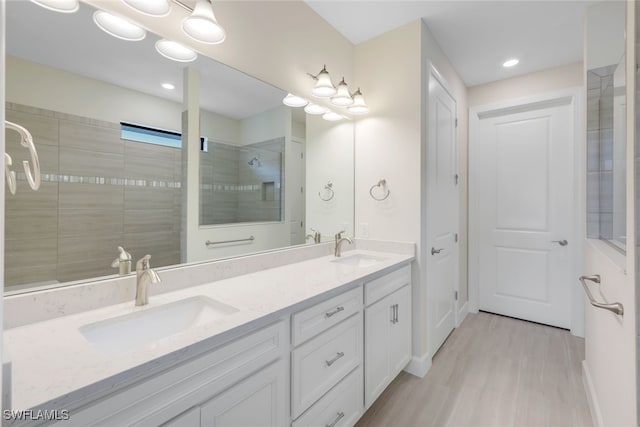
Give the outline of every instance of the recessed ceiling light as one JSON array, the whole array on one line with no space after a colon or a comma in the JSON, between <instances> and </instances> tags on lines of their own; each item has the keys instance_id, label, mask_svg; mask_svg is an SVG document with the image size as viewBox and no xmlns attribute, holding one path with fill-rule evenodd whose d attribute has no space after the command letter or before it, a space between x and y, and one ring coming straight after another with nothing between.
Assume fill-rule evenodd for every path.
<instances>
[{"instance_id":1,"label":"recessed ceiling light","mask_svg":"<svg viewBox=\"0 0 640 427\"><path fill-rule=\"evenodd\" d=\"M510 68L508 67L512 67L518 64L519 62L519 60L514 58L515 59L510 59L506 61L503 63L503 67Z\"/></svg>"},{"instance_id":2,"label":"recessed ceiling light","mask_svg":"<svg viewBox=\"0 0 640 427\"><path fill-rule=\"evenodd\" d=\"M162 83L162 87L167 90L174 90L176 86L171 83L165 82L167 83Z\"/></svg>"},{"instance_id":3,"label":"recessed ceiling light","mask_svg":"<svg viewBox=\"0 0 640 427\"><path fill-rule=\"evenodd\" d=\"M189 62L194 61L197 57L197 53L191 49L179 43L164 39L160 39L162 40L157 41L155 45L157 51L163 56L169 59L179 62Z\"/></svg>"},{"instance_id":4,"label":"recessed ceiling light","mask_svg":"<svg viewBox=\"0 0 640 427\"><path fill-rule=\"evenodd\" d=\"M308 101L305 99L297 96L290 93L288 93L288 95L283 99L283 103L288 106L293 107L303 107L307 105Z\"/></svg>"},{"instance_id":5,"label":"recessed ceiling light","mask_svg":"<svg viewBox=\"0 0 640 427\"><path fill-rule=\"evenodd\" d=\"M108 34L121 39L129 41L136 41L143 40L146 35L146 31L142 28L120 17L104 11L98 10L93 14L93 19L97 26Z\"/></svg>"},{"instance_id":6,"label":"recessed ceiling light","mask_svg":"<svg viewBox=\"0 0 640 427\"><path fill-rule=\"evenodd\" d=\"M171 9L171 5L169 0L123 0L125 4L141 13L151 16L160 17L165 16L169 13Z\"/></svg>"},{"instance_id":7,"label":"recessed ceiling light","mask_svg":"<svg viewBox=\"0 0 640 427\"><path fill-rule=\"evenodd\" d=\"M40 6L53 11L65 13L71 13L76 12L79 8L79 0L30 0L34 3Z\"/></svg>"}]
</instances>

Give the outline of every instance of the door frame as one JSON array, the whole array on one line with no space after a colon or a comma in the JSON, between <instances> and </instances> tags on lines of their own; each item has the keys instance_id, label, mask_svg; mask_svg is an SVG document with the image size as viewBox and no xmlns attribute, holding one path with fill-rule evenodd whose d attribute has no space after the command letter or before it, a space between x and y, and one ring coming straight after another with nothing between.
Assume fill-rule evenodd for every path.
<instances>
[{"instance_id":1,"label":"door frame","mask_svg":"<svg viewBox=\"0 0 640 427\"><path fill-rule=\"evenodd\" d=\"M426 270L425 274L428 312L427 316L427 350L432 358L438 349L433 348L433 339L436 320L433 299L428 297L434 293L435 284L429 278L429 272L432 261L427 253L431 243L428 219L421 218L425 221L425 238L423 247ZM428 70L428 82L426 91L426 115L424 123L427 145L424 150L428 153L432 143L428 127L431 112L431 81L436 80L453 100L455 104L456 122L459 116L458 111L459 104L452 87L434 65L429 61ZM460 295L460 237L455 246L455 261L454 291ZM425 213L428 218L430 210L436 208L430 202L430 195L428 190L426 170L429 161L425 158L427 163L422 168L425 174L421 179L424 184L425 198ZM466 315L466 311L461 310L458 306L459 300L454 300L454 329L458 327ZM456 171L460 176L459 143L458 130L457 125L454 130L454 146ZM457 227L455 232L460 234L460 186L459 183L456 187L456 201L457 207L455 211L457 217L456 221Z\"/></svg>"},{"instance_id":2,"label":"door frame","mask_svg":"<svg viewBox=\"0 0 640 427\"><path fill-rule=\"evenodd\" d=\"M573 112L573 179L574 195L572 216L575 220L572 227L567 234L569 242L569 255L572 260L571 274L576 280L570 284L570 306L566 308L571 311L570 328L572 335L584 337L584 296L577 279L582 273L584 262L584 249L582 243L586 237L586 199L584 193L586 182L584 174L586 159L585 140L586 136L585 119L586 114L583 101L582 87L574 87L566 89L532 96L518 98L469 108L469 183L468 204L469 208L468 227L469 239L468 243L469 281L469 312L478 313L479 285L478 281L479 263L479 245L478 232L479 222L477 208L480 198L477 186L477 164L479 152L480 124L479 116L502 110L522 111L520 107L531 104L539 104L540 108L552 105L569 98L568 102Z\"/></svg>"}]
</instances>

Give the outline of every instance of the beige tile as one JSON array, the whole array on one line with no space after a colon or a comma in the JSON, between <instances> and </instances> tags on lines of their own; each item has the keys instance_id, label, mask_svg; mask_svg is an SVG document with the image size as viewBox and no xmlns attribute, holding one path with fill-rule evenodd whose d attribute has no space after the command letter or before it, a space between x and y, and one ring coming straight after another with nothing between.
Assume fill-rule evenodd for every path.
<instances>
[{"instance_id":1,"label":"beige tile","mask_svg":"<svg viewBox=\"0 0 640 427\"><path fill-rule=\"evenodd\" d=\"M105 153L124 154L124 144L120 137L120 131L117 129L80 123L76 120L72 121L60 120L59 130L60 136L60 147L64 148L80 150L85 150L97 153Z\"/></svg>"},{"instance_id":2,"label":"beige tile","mask_svg":"<svg viewBox=\"0 0 640 427\"><path fill-rule=\"evenodd\" d=\"M124 217L122 209L60 209L59 214L59 237L85 236L86 234L104 236L122 234L124 229Z\"/></svg>"},{"instance_id":3,"label":"beige tile","mask_svg":"<svg viewBox=\"0 0 640 427\"><path fill-rule=\"evenodd\" d=\"M123 209L124 203L124 190L122 186L104 185L99 184L59 183L59 190L60 196L59 203L60 209Z\"/></svg>"},{"instance_id":4,"label":"beige tile","mask_svg":"<svg viewBox=\"0 0 640 427\"><path fill-rule=\"evenodd\" d=\"M124 178L124 158L122 154L118 153L97 152L72 148L60 147L60 157L59 174L64 175L72 175L98 177L113 178Z\"/></svg>"},{"instance_id":5,"label":"beige tile","mask_svg":"<svg viewBox=\"0 0 640 427\"><path fill-rule=\"evenodd\" d=\"M49 211L56 210L58 206L58 182L42 182L38 191L33 191L25 181L19 181L17 187L16 194L12 195L7 190L5 193L5 210L45 210Z\"/></svg>"},{"instance_id":6,"label":"beige tile","mask_svg":"<svg viewBox=\"0 0 640 427\"><path fill-rule=\"evenodd\" d=\"M124 239L123 235L111 235L99 236L88 234L83 236L67 237L60 237L58 240L58 261L59 265L85 262L90 267L83 270L101 272L106 268L110 268L111 263L118 255L117 246L124 246Z\"/></svg>"},{"instance_id":7,"label":"beige tile","mask_svg":"<svg viewBox=\"0 0 640 427\"><path fill-rule=\"evenodd\" d=\"M172 208L174 204L174 197L175 193L181 191L177 189L145 187L127 186L124 189L125 205L127 209L138 210L167 209Z\"/></svg>"},{"instance_id":8,"label":"beige tile","mask_svg":"<svg viewBox=\"0 0 640 427\"><path fill-rule=\"evenodd\" d=\"M5 240L26 239L36 239L57 238L57 211L53 210L12 209L5 212Z\"/></svg>"},{"instance_id":9,"label":"beige tile","mask_svg":"<svg viewBox=\"0 0 640 427\"><path fill-rule=\"evenodd\" d=\"M30 132L33 138L37 150L43 145L58 146L58 137L59 131L58 120L53 117L40 114L38 109L32 109L32 112L18 111L11 109L6 109L6 119L24 127ZM18 133L12 131L7 133L7 139L11 138L19 141Z\"/></svg>"},{"instance_id":10,"label":"beige tile","mask_svg":"<svg viewBox=\"0 0 640 427\"><path fill-rule=\"evenodd\" d=\"M174 181L174 160L175 152L179 149L163 146L129 141L125 141L125 178L152 180Z\"/></svg>"},{"instance_id":11,"label":"beige tile","mask_svg":"<svg viewBox=\"0 0 640 427\"><path fill-rule=\"evenodd\" d=\"M171 209L152 209L138 210L126 209L124 215L124 229L125 233L145 233L157 231L168 231L179 232L180 228L179 213Z\"/></svg>"}]
</instances>

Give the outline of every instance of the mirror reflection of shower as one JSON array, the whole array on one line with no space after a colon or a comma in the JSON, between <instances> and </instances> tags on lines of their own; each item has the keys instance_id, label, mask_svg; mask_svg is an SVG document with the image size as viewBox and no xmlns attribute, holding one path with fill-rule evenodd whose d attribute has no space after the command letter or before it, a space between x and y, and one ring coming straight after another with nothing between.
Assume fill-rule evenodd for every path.
<instances>
[{"instance_id":1,"label":"mirror reflection of shower","mask_svg":"<svg viewBox=\"0 0 640 427\"><path fill-rule=\"evenodd\" d=\"M247 163L252 167L261 167L262 165L258 157L254 157Z\"/></svg>"}]
</instances>

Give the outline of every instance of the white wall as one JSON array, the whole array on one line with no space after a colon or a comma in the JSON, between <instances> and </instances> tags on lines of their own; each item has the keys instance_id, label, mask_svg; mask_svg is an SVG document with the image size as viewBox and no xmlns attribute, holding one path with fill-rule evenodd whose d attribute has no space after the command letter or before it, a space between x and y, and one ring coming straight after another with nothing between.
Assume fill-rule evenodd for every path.
<instances>
[{"instance_id":1,"label":"white wall","mask_svg":"<svg viewBox=\"0 0 640 427\"><path fill-rule=\"evenodd\" d=\"M431 356L428 352L428 299L423 248L426 237L424 220L426 207L422 172L426 147L426 130L423 126L423 117L426 112L427 64L432 63L441 73L453 89L460 121L457 136L460 147L460 167L461 183L466 182L466 88L424 23L417 20L356 46L355 53L355 76L360 85L367 88L366 98L372 113L356 122L356 222L356 236L376 239L417 242L417 260L413 268L413 346L414 360L430 361ZM369 188L381 178L385 178L391 191L390 197L382 202L375 202L369 195ZM461 184L461 207L466 210L466 185ZM466 228L466 215L461 215L461 238ZM461 252L466 253L466 241L460 241ZM363 236L363 225L368 229L368 234ZM461 266L467 261L461 256ZM466 278L465 272L460 277Z\"/></svg>"},{"instance_id":2,"label":"white wall","mask_svg":"<svg viewBox=\"0 0 640 427\"><path fill-rule=\"evenodd\" d=\"M582 61L558 67L486 84L475 86L468 88L468 107L471 108L476 106L492 104L502 101L511 100L523 97L527 97L574 87L578 87L583 85L583 66Z\"/></svg>"},{"instance_id":3,"label":"white wall","mask_svg":"<svg viewBox=\"0 0 640 427\"><path fill-rule=\"evenodd\" d=\"M0 153L5 153L5 131L4 127L5 113L5 58L5 2L0 0ZM0 190L0 198L2 206L0 210L0 230L4 230L4 221L5 211L4 207L5 191L4 173L0 179L2 183ZM0 302L0 330L4 330L3 324L4 312L4 297ZM0 264L0 289L4 289L4 261ZM4 239L0 239L0 259L4 260ZM3 403L4 395L0 399L0 412L5 406ZM0 340L0 360L3 353L2 340ZM0 369L0 384L3 384L2 373Z\"/></svg>"},{"instance_id":4,"label":"white wall","mask_svg":"<svg viewBox=\"0 0 640 427\"><path fill-rule=\"evenodd\" d=\"M344 230L346 236L352 236L354 231L352 227L354 215L353 205L354 189L353 173L354 155L354 125L352 121L329 122L318 116L308 115L306 126L306 234L313 234L310 228L320 231L322 235L322 241L330 241L338 231ZM324 198L328 198L330 193L326 192L324 188L329 181L333 184L334 197L328 201L321 200L319 194Z\"/></svg>"},{"instance_id":5,"label":"white wall","mask_svg":"<svg viewBox=\"0 0 640 427\"><path fill-rule=\"evenodd\" d=\"M14 57L7 56L6 79L11 84L6 87L6 101L13 102L40 108L117 123L123 120L173 130L181 130L182 105L178 103L78 75Z\"/></svg>"}]
</instances>

